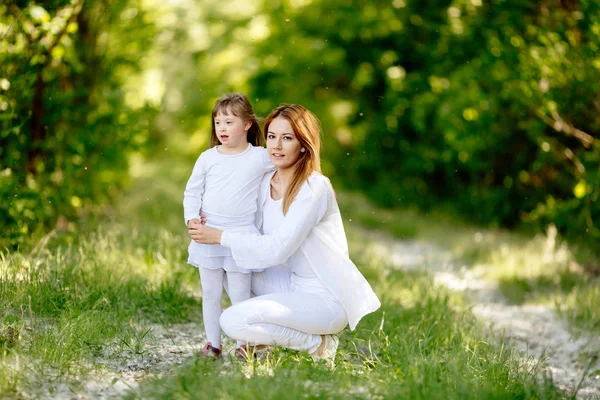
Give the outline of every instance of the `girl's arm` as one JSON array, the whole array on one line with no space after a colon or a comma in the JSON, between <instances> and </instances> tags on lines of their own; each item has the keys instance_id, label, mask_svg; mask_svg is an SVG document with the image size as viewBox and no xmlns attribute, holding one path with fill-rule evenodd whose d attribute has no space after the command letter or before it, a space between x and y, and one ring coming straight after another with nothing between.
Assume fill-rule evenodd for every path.
<instances>
[{"instance_id":1,"label":"girl's arm","mask_svg":"<svg viewBox=\"0 0 600 400\"><path fill-rule=\"evenodd\" d=\"M220 244L231 249L232 255L238 266L249 269L265 268L283 263L298 249L314 226L324 217L327 208L329 184L326 178L320 176L316 179L310 181L310 185L306 183L299 192L289 209L281 224L275 232L265 235L246 234L226 231L220 235Z\"/></svg>"},{"instance_id":2,"label":"girl's arm","mask_svg":"<svg viewBox=\"0 0 600 400\"><path fill-rule=\"evenodd\" d=\"M200 212L202 205L202 199L205 188L205 183L206 169L202 153L196 162L191 175L187 183L184 193L183 205L184 207L184 217L186 225L188 225L189 220L196 219L200 220Z\"/></svg>"}]
</instances>

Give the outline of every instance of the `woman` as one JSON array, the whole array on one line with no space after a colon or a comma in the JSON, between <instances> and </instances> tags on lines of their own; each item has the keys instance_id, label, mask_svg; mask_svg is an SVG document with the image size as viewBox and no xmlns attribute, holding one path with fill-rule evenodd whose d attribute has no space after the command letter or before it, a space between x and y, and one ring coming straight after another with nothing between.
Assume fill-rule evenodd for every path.
<instances>
[{"instance_id":1,"label":"woman","mask_svg":"<svg viewBox=\"0 0 600 400\"><path fill-rule=\"evenodd\" d=\"M308 352L314 358L333 358L339 341L335 335L349 325L352 330L363 316L379 308L380 303L369 284L349 258L346 238L339 209L330 182L320 171L320 123L313 114L300 105L283 105L273 110L266 120L264 130L270 159L277 169L265 175L260 188L257 226L262 228L263 235L242 234L199 225L190 229L191 238L200 243L221 245L230 248L235 262L250 269L279 268L286 263L291 272L289 291L261 295L233 306L223 313L220 320L223 331L233 339L262 344L277 345Z\"/></svg>"}]
</instances>

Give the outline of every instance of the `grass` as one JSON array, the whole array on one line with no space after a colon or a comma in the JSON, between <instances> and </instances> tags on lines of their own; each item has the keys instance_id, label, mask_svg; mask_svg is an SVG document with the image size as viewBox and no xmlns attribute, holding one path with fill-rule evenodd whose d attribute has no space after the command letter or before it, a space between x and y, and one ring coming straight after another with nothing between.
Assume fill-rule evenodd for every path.
<instances>
[{"instance_id":1,"label":"grass","mask_svg":"<svg viewBox=\"0 0 600 400\"><path fill-rule=\"evenodd\" d=\"M513 305L533 302L555 305L558 312L577 328L600 333L600 276L585 267L595 262L588 249L576 247L560 240L555 228L550 226L545 234L534 235L530 233L485 229L467 224L448 215L434 213L425 216L413 210L387 210L374 207L359 194L341 193L338 197L342 211L352 217L345 221L347 225L374 226L374 221L380 221L379 228L399 238L421 240L432 242L451 252L459 266L465 266L478 272L483 277L498 281L500 291Z\"/></svg>"},{"instance_id":2,"label":"grass","mask_svg":"<svg viewBox=\"0 0 600 400\"><path fill-rule=\"evenodd\" d=\"M432 286L430 277L423 273L407 273L399 271L386 271L383 265L361 264L370 277L379 276L373 282L384 303L381 310L365 318L355 332L345 331L341 337L341 347L336 358L335 369L329 369L324 363L315 363L306 356L297 352L280 350L264 362L232 363L226 364L207 361L198 356L190 358L187 364L170 376L150 382L131 394L131 398L263 398L267 399L292 398L323 398L344 399L348 398L449 399L469 399L562 398L562 394L552 387L549 381L538 382L537 362L525 362L511 348L506 348L482 331L460 300Z\"/></svg>"},{"instance_id":3,"label":"grass","mask_svg":"<svg viewBox=\"0 0 600 400\"><path fill-rule=\"evenodd\" d=\"M30 252L0 253L0 393L7 398L55 396L66 384L71 394L81 393L85 379L104 367L98 360L111 360L119 362L151 352L152 326L202 320L196 270L185 265L187 237L181 216L181 195L190 167L168 161L134 165L132 170L137 184L102 221L83 221L66 232L53 233L45 238ZM354 227L361 218L373 228L384 226L400 237L423 237L439 229L434 222L414 214L381 214L366 205L354 207L340 194L344 214L355 221L347 223L353 257L376 290L383 303L381 310L366 317L355 332L344 331L334 370L297 352L280 350L264 363L213 363L189 353L184 364L161 377L150 375L142 386L130 392L129 397L158 398L294 398L309 397L346 398L435 398L464 399L563 398L547 379L540 379L536 360L526 360L477 324L462 299L433 285L431 277L423 272L403 272L389 268L364 250L370 241Z\"/></svg>"},{"instance_id":4,"label":"grass","mask_svg":"<svg viewBox=\"0 0 600 400\"><path fill-rule=\"evenodd\" d=\"M152 323L164 324L202 319L196 272L185 265L187 237L184 228L173 228L180 219L163 217L164 200L168 198L171 207L174 193L169 180L165 178L162 187L154 188L140 176L140 183L146 192L132 191L106 221L88 230L84 221L72 232L50 234L28 253L0 253L0 319L3 323L0 333L0 393L16 397L45 390L42 384L88 373L97 357L116 358L124 353L139 354L144 352L145 344L151 336L148 325ZM152 201L146 199L145 195L153 195Z\"/></svg>"}]
</instances>

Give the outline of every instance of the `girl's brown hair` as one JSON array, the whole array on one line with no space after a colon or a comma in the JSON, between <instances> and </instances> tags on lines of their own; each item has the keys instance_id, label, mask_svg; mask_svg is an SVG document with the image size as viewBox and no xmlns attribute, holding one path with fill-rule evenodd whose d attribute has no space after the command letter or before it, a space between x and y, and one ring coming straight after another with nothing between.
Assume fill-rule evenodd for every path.
<instances>
[{"instance_id":1,"label":"girl's brown hair","mask_svg":"<svg viewBox=\"0 0 600 400\"><path fill-rule=\"evenodd\" d=\"M301 105L293 104L284 104L274 109L265 120L264 128L265 140L267 138L269 126L274 119L280 117L285 118L290 124L296 137L305 151L301 152L295 166L296 168L291 182L286 190L283 199L283 213L286 214L301 187L308 178L314 171L321 172L320 159L320 146L321 126L319 121L315 115Z\"/></svg>"},{"instance_id":2,"label":"girl's brown hair","mask_svg":"<svg viewBox=\"0 0 600 400\"><path fill-rule=\"evenodd\" d=\"M225 115L230 115L230 113L246 122L251 122L252 124L247 132L247 141L254 146L262 146L262 137L260 127L258 123L258 119L254 112L250 103L246 96L240 93L230 93L223 96L216 101L212 111L211 145L213 147L220 144L215 129L215 118L219 113Z\"/></svg>"}]
</instances>

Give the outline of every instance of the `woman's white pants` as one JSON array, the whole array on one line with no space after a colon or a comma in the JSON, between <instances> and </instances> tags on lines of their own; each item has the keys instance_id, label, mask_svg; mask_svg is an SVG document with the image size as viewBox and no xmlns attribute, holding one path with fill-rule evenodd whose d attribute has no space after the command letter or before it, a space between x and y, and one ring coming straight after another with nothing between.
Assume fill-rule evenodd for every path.
<instances>
[{"instance_id":1,"label":"woman's white pants","mask_svg":"<svg viewBox=\"0 0 600 400\"><path fill-rule=\"evenodd\" d=\"M338 303L307 292L295 291L289 287L289 274L284 278L286 272L278 272L274 267L259 273L254 273L252 280L252 291L258 296L232 306L223 312L220 319L221 328L227 335L236 340L249 343L276 345L312 353L320 346L322 334L332 334L340 332L348 323L347 318L342 306Z\"/></svg>"}]
</instances>

